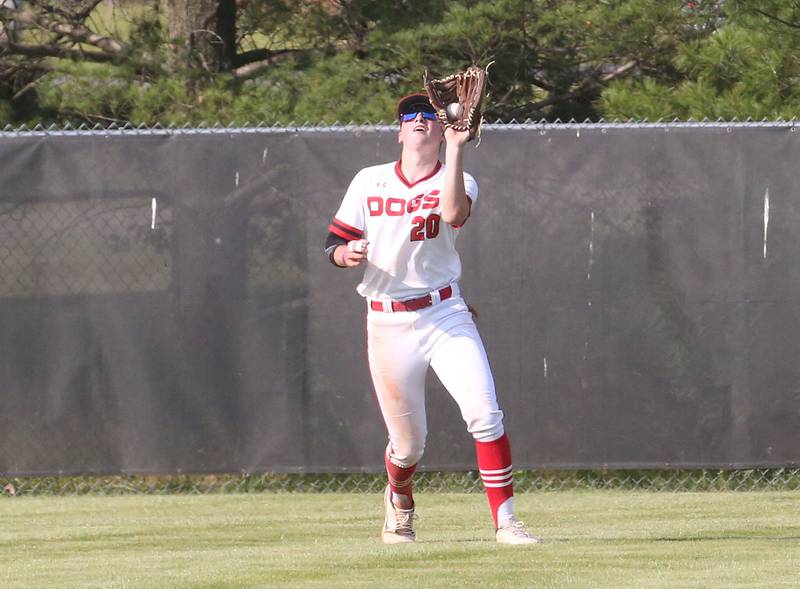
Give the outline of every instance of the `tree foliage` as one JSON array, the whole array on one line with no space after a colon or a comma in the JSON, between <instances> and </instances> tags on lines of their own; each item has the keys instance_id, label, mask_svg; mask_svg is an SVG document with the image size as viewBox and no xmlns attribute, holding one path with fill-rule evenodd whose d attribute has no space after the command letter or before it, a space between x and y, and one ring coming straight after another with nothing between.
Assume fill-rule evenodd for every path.
<instances>
[{"instance_id":1,"label":"tree foliage","mask_svg":"<svg viewBox=\"0 0 800 589\"><path fill-rule=\"evenodd\" d=\"M108 0L0 0L0 123L39 122L164 124L374 121L390 119L397 96L421 89L423 73L442 76L472 64L491 65L488 120L617 118L788 117L795 111L800 3L796 0L706 0L663 2L656 0L165 0L138 1Z\"/></svg>"},{"instance_id":2,"label":"tree foliage","mask_svg":"<svg viewBox=\"0 0 800 589\"><path fill-rule=\"evenodd\" d=\"M599 103L601 111L612 117L643 119L729 119L793 119L800 110L800 5L796 0L730 0L723 4L718 2L713 6L718 12L719 26L709 35L705 35L692 42L680 45L672 60L676 76L667 78L654 74L615 82L606 89Z\"/></svg>"}]
</instances>

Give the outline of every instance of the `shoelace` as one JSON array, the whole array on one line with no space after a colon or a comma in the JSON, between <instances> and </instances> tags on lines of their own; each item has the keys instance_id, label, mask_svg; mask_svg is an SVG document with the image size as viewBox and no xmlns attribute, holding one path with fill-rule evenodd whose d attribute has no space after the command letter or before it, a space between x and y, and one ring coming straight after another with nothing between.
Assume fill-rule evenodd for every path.
<instances>
[{"instance_id":1,"label":"shoelace","mask_svg":"<svg viewBox=\"0 0 800 589\"><path fill-rule=\"evenodd\" d=\"M403 510L395 508L395 533L410 535L413 531L413 520L416 516L413 510Z\"/></svg>"},{"instance_id":2,"label":"shoelace","mask_svg":"<svg viewBox=\"0 0 800 589\"><path fill-rule=\"evenodd\" d=\"M511 532L512 536L513 535L517 537L530 538L532 537L521 520L511 520L510 525L505 527Z\"/></svg>"}]
</instances>

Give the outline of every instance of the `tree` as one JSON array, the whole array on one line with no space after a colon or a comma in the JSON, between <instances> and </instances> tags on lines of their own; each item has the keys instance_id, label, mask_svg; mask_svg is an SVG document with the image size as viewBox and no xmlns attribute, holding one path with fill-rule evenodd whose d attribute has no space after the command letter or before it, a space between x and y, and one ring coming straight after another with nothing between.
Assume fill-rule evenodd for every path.
<instances>
[{"instance_id":1,"label":"tree","mask_svg":"<svg viewBox=\"0 0 800 589\"><path fill-rule=\"evenodd\" d=\"M680 45L672 63L677 75L670 79L652 73L648 75L612 84L602 97L600 107L608 116L622 118L677 119L792 119L800 112L800 61L796 58L800 53L800 3L795 0L729 0L714 3L721 16L721 24L712 34ZM704 6L697 2L695 10Z\"/></svg>"},{"instance_id":2,"label":"tree","mask_svg":"<svg viewBox=\"0 0 800 589\"><path fill-rule=\"evenodd\" d=\"M231 69L236 59L235 30L235 18L236 4L234 0L162 0L163 11L167 16L169 40L183 41L182 46L176 53L176 57L183 58L189 64L196 60L195 65L213 73Z\"/></svg>"},{"instance_id":3,"label":"tree","mask_svg":"<svg viewBox=\"0 0 800 589\"><path fill-rule=\"evenodd\" d=\"M451 3L441 19L395 35L388 46L394 50L386 59L399 60L404 69L419 68L421 64L442 74L470 63L495 63L491 71L492 97L489 115L502 119L581 119L599 117L596 102L606 86L613 81L655 72L666 77L676 75L672 62L678 45L711 34L698 13L686 11L681 3L650 0L493 0Z\"/></svg>"},{"instance_id":4,"label":"tree","mask_svg":"<svg viewBox=\"0 0 800 589\"><path fill-rule=\"evenodd\" d=\"M19 6L5 4L0 13L0 104L11 105L16 120L160 123L315 121L376 121L391 116L392 105L398 94L421 89L423 71L445 75L470 64L491 65L488 119L595 119L614 109L604 97L608 87L621 96L624 88L634 89L653 83L677 85L689 76L680 61L683 49L713 36L719 25L720 2L663 2L656 0L309 0L152 0L145 2L113 0L111 7L128 6L127 26L108 31L95 16L110 3L29 0Z\"/></svg>"}]
</instances>

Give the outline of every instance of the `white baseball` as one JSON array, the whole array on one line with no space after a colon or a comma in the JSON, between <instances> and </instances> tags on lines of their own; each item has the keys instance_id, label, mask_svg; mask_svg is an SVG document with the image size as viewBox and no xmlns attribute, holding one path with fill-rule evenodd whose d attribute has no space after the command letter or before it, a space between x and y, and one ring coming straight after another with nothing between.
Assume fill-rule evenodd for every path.
<instances>
[{"instance_id":1,"label":"white baseball","mask_svg":"<svg viewBox=\"0 0 800 589\"><path fill-rule=\"evenodd\" d=\"M368 242L364 239L355 240L349 241L347 245L349 251L361 253L365 251Z\"/></svg>"},{"instance_id":2,"label":"white baseball","mask_svg":"<svg viewBox=\"0 0 800 589\"><path fill-rule=\"evenodd\" d=\"M449 120L454 120L458 119L462 115L463 109L462 104L455 102L447 105L446 110L447 115Z\"/></svg>"}]
</instances>

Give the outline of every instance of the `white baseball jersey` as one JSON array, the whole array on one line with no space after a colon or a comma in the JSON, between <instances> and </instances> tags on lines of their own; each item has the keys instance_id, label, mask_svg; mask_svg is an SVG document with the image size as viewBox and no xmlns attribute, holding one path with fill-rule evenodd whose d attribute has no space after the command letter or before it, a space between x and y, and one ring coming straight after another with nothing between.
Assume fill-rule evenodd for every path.
<instances>
[{"instance_id":1,"label":"white baseball jersey","mask_svg":"<svg viewBox=\"0 0 800 589\"><path fill-rule=\"evenodd\" d=\"M458 280L461 275L461 262L454 245L460 228L441 221L441 195L444 185L444 165L438 162L431 174L411 184L403 175L399 161L365 168L358 172L352 181L328 230L349 241L362 238L369 241L367 263L363 279L357 288L359 294L373 300L403 300L421 296ZM465 191L474 206L478 196L478 187L473 177L464 173Z\"/></svg>"}]
</instances>

